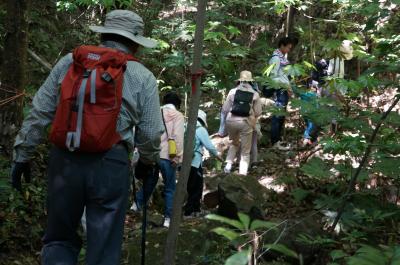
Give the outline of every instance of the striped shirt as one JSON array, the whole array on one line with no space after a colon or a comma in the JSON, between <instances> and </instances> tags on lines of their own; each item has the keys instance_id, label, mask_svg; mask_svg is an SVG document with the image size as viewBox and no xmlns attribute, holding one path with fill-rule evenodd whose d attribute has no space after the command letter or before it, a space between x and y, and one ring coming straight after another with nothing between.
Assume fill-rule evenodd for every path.
<instances>
[{"instance_id":1,"label":"striped shirt","mask_svg":"<svg viewBox=\"0 0 400 265\"><path fill-rule=\"evenodd\" d=\"M159 157L160 145L160 137L164 130L162 126L159 97L156 79L152 73L140 63L129 60L124 76L122 102L121 109L117 123L117 130L121 136L121 139L127 143L132 148L135 144L139 151L140 156L143 161L149 163L157 161ZM73 61L72 54L70 53L60 59L52 70L50 74L35 95L32 103L32 107L29 114L24 121L15 141L14 148L14 161L19 162L29 161L32 157L36 146L45 140L46 134L46 128L50 125L54 118L60 95L60 87L64 77ZM129 49L125 46L116 42L107 41L101 45L112 48L128 53Z\"/></svg>"}]
</instances>

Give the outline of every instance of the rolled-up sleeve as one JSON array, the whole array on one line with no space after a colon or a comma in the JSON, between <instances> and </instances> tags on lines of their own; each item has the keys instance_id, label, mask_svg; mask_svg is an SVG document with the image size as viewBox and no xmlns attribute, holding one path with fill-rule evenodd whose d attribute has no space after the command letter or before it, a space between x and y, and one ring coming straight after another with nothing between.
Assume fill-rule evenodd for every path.
<instances>
[{"instance_id":1,"label":"rolled-up sleeve","mask_svg":"<svg viewBox=\"0 0 400 265\"><path fill-rule=\"evenodd\" d=\"M135 140L142 162L152 163L158 161L160 149L160 141L163 130L159 98L156 79L152 74L144 84L144 89L140 94L141 106L139 122L136 126Z\"/></svg>"},{"instance_id":2,"label":"rolled-up sleeve","mask_svg":"<svg viewBox=\"0 0 400 265\"><path fill-rule=\"evenodd\" d=\"M231 111L233 103L234 97L236 90L237 89L231 89L229 92L225 102L224 103L222 109L222 113L227 114Z\"/></svg>"},{"instance_id":3,"label":"rolled-up sleeve","mask_svg":"<svg viewBox=\"0 0 400 265\"><path fill-rule=\"evenodd\" d=\"M262 111L262 105L260 97L258 93L256 92L254 96L253 106L254 114L254 115L257 119L260 115L261 117Z\"/></svg>"},{"instance_id":4,"label":"rolled-up sleeve","mask_svg":"<svg viewBox=\"0 0 400 265\"><path fill-rule=\"evenodd\" d=\"M14 145L14 161L19 162L24 162L28 161L32 158L35 148L38 144L42 143L45 137L45 132L47 127L52 121L56 111L60 85L63 78L68 70L69 66L72 62L72 55L68 54L60 60L52 70L43 84L34 96L30 112L23 122L22 126L16 138Z\"/></svg>"},{"instance_id":5,"label":"rolled-up sleeve","mask_svg":"<svg viewBox=\"0 0 400 265\"><path fill-rule=\"evenodd\" d=\"M217 150L211 141L209 137L209 135L207 131L204 127L202 127L198 129L198 136L201 143L212 155L217 156L218 156L218 152Z\"/></svg>"}]
</instances>

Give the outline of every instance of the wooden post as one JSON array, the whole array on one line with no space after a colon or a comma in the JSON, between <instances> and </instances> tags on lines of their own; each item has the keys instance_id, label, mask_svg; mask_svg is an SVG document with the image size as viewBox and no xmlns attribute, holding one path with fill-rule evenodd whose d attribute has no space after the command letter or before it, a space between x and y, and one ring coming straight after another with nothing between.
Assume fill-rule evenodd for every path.
<instances>
[{"instance_id":1,"label":"wooden post","mask_svg":"<svg viewBox=\"0 0 400 265\"><path fill-rule=\"evenodd\" d=\"M167 236L164 255L164 265L175 265L175 257L177 245L177 239L179 231L179 226L181 221L182 207L190 171L193 154L194 141L197 119L201 93L201 79L200 77L195 80L195 88L192 92L190 100L189 109L187 130L185 136L185 141L182 167L180 177L175 192L173 210L171 221ZM194 54L193 63L191 71L192 75L196 75L201 69L201 60L203 47L204 29L205 20L206 0L198 0L196 26L194 46Z\"/></svg>"}]
</instances>

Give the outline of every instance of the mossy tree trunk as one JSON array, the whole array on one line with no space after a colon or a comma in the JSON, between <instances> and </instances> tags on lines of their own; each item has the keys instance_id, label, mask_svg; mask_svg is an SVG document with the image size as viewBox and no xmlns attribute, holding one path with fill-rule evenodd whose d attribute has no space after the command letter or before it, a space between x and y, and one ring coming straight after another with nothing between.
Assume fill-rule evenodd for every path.
<instances>
[{"instance_id":1,"label":"mossy tree trunk","mask_svg":"<svg viewBox=\"0 0 400 265\"><path fill-rule=\"evenodd\" d=\"M29 4L29 0L7 0L5 4L6 10L5 28L6 32L2 55L2 59L0 82L0 145L6 152L6 154L11 154L12 145L16 133L20 126L23 116L23 94L25 87L25 68L27 57L27 49L28 45L27 36L27 11Z\"/></svg>"}]
</instances>

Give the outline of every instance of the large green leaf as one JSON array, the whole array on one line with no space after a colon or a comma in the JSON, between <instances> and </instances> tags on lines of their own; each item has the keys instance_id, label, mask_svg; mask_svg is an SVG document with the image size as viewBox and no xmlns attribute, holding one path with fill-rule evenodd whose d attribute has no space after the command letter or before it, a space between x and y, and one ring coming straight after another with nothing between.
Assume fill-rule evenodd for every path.
<instances>
[{"instance_id":1,"label":"large green leaf","mask_svg":"<svg viewBox=\"0 0 400 265\"><path fill-rule=\"evenodd\" d=\"M333 261L344 258L344 257L349 256L342 250L335 250L331 251L330 255Z\"/></svg>"},{"instance_id":2,"label":"large green leaf","mask_svg":"<svg viewBox=\"0 0 400 265\"><path fill-rule=\"evenodd\" d=\"M212 220L218 221L223 223L228 224L240 230L244 230L245 229L242 223L236 220L227 218L219 215L213 214L208 214L206 217L207 219Z\"/></svg>"},{"instance_id":3,"label":"large green leaf","mask_svg":"<svg viewBox=\"0 0 400 265\"><path fill-rule=\"evenodd\" d=\"M212 230L212 231L219 235L226 237L228 240L232 241L239 237L240 235L240 234L230 229L225 228L221 227L219 227Z\"/></svg>"},{"instance_id":4,"label":"large green leaf","mask_svg":"<svg viewBox=\"0 0 400 265\"><path fill-rule=\"evenodd\" d=\"M240 220L246 230L249 229L250 223L250 217L247 215L243 213L238 213L239 220Z\"/></svg>"},{"instance_id":5,"label":"large green leaf","mask_svg":"<svg viewBox=\"0 0 400 265\"><path fill-rule=\"evenodd\" d=\"M225 263L225 265L244 265L248 264L249 257L251 253L251 250L249 249L247 250L241 251L236 253L228 258Z\"/></svg>"},{"instance_id":6,"label":"large green leaf","mask_svg":"<svg viewBox=\"0 0 400 265\"><path fill-rule=\"evenodd\" d=\"M289 257L292 257L297 259L299 257L297 253L289 248L282 244L266 244L265 247L276 251L281 253Z\"/></svg>"},{"instance_id":7,"label":"large green leaf","mask_svg":"<svg viewBox=\"0 0 400 265\"><path fill-rule=\"evenodd\" d=\"M383 265L388 264L387 261L388 261L383 252L379 249L369 246L365 245L358 249L356 253L356 254L348 259L347 262L348 265L358 265L362 264L365 265Z\"/></svg>"},{"instance_id":8,"label":"large green leaf","mask_svg":"<svg viewBox=\"0 0 400 265\"><path fill-rule=\"evenodd\" d=\"M260 220L254 220L252 223L251 221L250 230L254 231L260 228L263 228L276 230L277 228L277 224L273 222L269 222Z\"/></svg>"}]
</instances>

